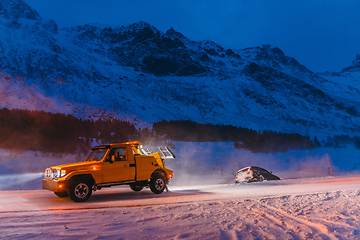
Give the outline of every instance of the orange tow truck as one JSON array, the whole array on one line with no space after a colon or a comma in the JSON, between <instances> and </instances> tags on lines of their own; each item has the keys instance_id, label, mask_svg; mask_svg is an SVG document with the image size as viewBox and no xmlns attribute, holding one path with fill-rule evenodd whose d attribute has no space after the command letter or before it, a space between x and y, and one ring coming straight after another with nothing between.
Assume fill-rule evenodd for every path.
<instances>
[{"instance_id":1,"label":"orange tow truck","mask_svg":"<svg viewBox=\"0 0 360 240\"><path fill-rule=\"evenodd\" d=\"M93 191L100 190L101 188L119 185L129 185L133 191L140 191L145 187L149 187L153 193L160 194L166 189L170 179L173 175L173 171L166 168L164 159L175 158L175 156L167 146L163 149L159 147L159 151L153 153L151 150L142 148L139 141L132 141L134 142L119 143L97 146L92 148L90 153L84 162L73 163L49 167L45 171L45 176L42 182L43 189L53 191L58 197L68 197L76 202L82 202L88 200Z\"/></svg>"}]
</instances>

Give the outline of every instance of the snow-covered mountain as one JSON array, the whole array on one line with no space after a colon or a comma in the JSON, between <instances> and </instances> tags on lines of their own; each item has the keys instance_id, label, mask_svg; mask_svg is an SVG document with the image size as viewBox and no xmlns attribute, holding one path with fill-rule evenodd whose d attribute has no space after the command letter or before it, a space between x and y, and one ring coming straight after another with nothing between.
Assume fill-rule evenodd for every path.
<instances>
[{"instance_id":1,"label":"snow-covered mountain","mask_svg":"<svg viewBox=\"0 0 360 240\"><path fill-rule=\"evenodd\" d=\"M203 123L226 124L262 130L273 130L283 132L298 132L302 134L309 131L310 135L324 136L336 134L360 134L360 114L358 110L359 98L360 57L357 57L353 65L338 73L315 74L295 59L285 55L278 47L268 45L243 49L226 49L211 41L193 41L171 28L165 33L144 22L138 22L127 26L87 25L63 29L59 29L53 20L42 19L36 11L20 0L1 0L0 5L0 100L0 107L31 109L69 113L82 118L115 117L132 120L140 124L151 124L155 121L187 119Z\"/></svg>"}]
</instances>

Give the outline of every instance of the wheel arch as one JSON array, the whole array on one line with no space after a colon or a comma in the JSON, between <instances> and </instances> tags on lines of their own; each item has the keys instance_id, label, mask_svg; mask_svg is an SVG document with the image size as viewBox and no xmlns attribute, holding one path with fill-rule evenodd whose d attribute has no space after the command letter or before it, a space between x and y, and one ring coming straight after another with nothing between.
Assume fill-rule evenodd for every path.
<instances>
[{"instance_id":1,"label":"wheel arch","mask_svg":"<svg viewBox=\"0 0 360 240\"><path fill-rule=\"evenodd\" d=\"M84 181L88 182L93 186L95 184L95 180L91 174L78 174L80 175L75 175L71 177L68 181L69 185L74 182L79 181Z\"/></svg>"},{"instance_id":2,"label":"wheel arch","mask_svg":"<svg viewBox=\"0 0 360 240\"><path fill-rule=\"evenodd\" d=\"M166 184L170 183L169 182L169 178L166 172L162 169L156 169L151 175L150 179L151 179L156 175L160 175L164 177Z\"/></svg>"}]
</instances>

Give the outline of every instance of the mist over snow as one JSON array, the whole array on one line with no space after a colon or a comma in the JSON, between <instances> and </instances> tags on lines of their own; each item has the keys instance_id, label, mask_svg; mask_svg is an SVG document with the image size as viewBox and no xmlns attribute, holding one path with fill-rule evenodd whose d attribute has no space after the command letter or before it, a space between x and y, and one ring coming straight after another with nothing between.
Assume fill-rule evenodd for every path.
<instances>
[{"instance_id":1,"label":"mist over snow","mask_svg":"<svg viewBox=\"0 0 360 240\"><path fill-rule=\"evenodd\" d=\"M330 174L327 161L329 161L332 172L334 176L342 176L352 174L359 174L360 166L360 150L349 145L345 148L336 148L338 149L324 147L306 151L302 150L293 150L286 153L266 154L252 153L247 151L234 149L234 143L198 143L174 142L175 146L172 150L177 158L165 161L167 168L174 170L174 176L170 182L169 188L179 186L187 186L217 184L233 184L236 172L240 169L249 166L259 166L271 171L282 179L308 178L319 177L330 177ZM87 157L81 155L61 154L57 154L28 151L24 152L5 150L0 150L0 190L37 189L41 189L41 183L45 169L51 166L68 163L83 161Z\"/></svg>"}]
</instances>

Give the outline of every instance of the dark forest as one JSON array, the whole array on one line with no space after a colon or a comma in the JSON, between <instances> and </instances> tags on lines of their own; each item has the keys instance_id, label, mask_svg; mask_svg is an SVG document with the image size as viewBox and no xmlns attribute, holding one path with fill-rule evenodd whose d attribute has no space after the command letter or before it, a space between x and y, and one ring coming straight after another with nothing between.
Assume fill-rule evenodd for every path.
<instances>
[{"instance_id":1,"label":"dark forest","mask_svg":"<svg viewBox=\"0 0 360 240\"><path fill-rule=\"evenodd\" d=\"M282 152L292 149L312 149L316 146L310 138L297 134L287 134L270 131L264 131L262 132L244 128L227 125L202 124L186 120L182 121L162 121L154 123L152 130L147 128L141 129L137 129L133 123L117 119L98 120L80 119L73 116L59 113L52 113L41 111L33 111L4 108L0 110L0 148L11 149L23 151L32 150L46 152L69 153L87 153L94 143L101 144L139 140L144 144L167 144L172 141L201 142L233 142L236 149L244 149L253 152L267 153Z\"/></svg>"},{"instance_id":2,"label":"dark forest","mask_svg":"<svg viewBox=\"0 0 360 240\"><path fill-rule=\"evenodd\" d=\"M237 127L229 125L221 125L203 124L190 121L162 121L153 124L153 129L157 135L165 136L163 139L175 141L204 142L234 142L235 149L242 149L257 153L265 153L286 152L287 150L302 149L311 149L317 147L309 138L296 133L290 134L279 133L271 131L265 131L261 132L245 128Z\"/></svg>"}]
</instances>

